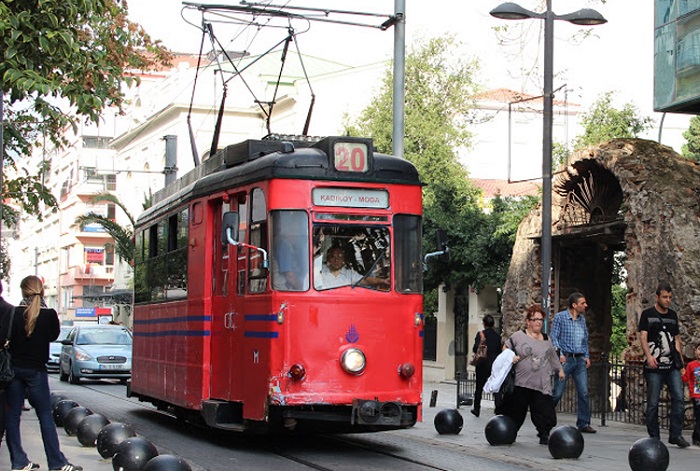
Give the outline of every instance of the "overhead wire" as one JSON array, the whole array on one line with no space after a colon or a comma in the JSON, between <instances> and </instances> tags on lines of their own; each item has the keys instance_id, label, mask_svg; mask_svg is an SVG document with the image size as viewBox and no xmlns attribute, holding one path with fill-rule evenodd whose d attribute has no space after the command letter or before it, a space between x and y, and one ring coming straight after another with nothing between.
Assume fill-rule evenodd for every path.
<instances>
[{"instance_id":1,"label":"overhead wire","mask_svg":"<svg viewBox=\"0 0 700 471\"><path fill-rule=\"evenodd\" d=\"M210 153L216 152L224 111L228 83L236 77L240 78L243 85L261 110L265 118L268 135L271 134L271 120L289 50L289 43L293 40L303 74L309 88L310 102L302 134L307 135L316 98L298 41L298 36L311 30L311 21L317 21L348 25L385 29L393 25L393 15L291 6L289 0L280 5L274 5L269 1L254 3L244 1L238 6L197 4L184 1L181 15L186 22L202 30L202 38L188 115L188 125L193 154L196 150L191 120L196 86L200 72L205 36L209 34L212 47L211 60L206 67L216 67L222 78L223 92ZM273 94L269 101L260 100L251 86L241 74L283 43L284 47L281 53L281 64ZM264 52L253 58L248 59L254 43L258 41L263 30L285 28L287 35ZM332 20L328 18L332 13L348 15L386 18L385 22L380 26L347 21ZM213 23L237 27L225 48L213 30ZM195 9L201 12L201 26L196 25L184 17L184 9ZM242 38L249 33L243 49L238 51L237 57L231 57L228 47ZM226 71L220 60L222 54L233 70ZM295 28L293 23L304 22L306 27ZM194 156L196 166L199 158ZM248 61L242 68L243 61ZM227 79L224 74L231 74ZM284 24L276 20L283 20Z\"/></svg>"}]
</instances>

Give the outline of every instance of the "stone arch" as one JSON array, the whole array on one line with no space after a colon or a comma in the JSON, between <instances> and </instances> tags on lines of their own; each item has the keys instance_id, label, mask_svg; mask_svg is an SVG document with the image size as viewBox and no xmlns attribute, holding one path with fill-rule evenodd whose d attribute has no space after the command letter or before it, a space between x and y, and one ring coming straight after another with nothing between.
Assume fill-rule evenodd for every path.
<instances>
[{"instance_id":1,"label":"stone arch","mask_svg":"<svg viewBox=\"0 0 700 471\"><path fill-rule=\"evenodd\" d=\"M684 355L692 359L694 347L700 342L700 165L682 158L670 148L648 140L619 139L574 153L553 182L552 215L553 255L552 314L566 307L566 298L572 290L581 290L586 294L591 310L587 318L591 335L590 347L593 360L609 350L611 327L610 304L610 277L612 269L612 250L624 250L627 258L625 264L629 293L627 297L627 327L630 359L641 355L636 333L638 317L642 310L653 305L656 286L661 281L668 281L673 288L674 308L679 314ZM520 224L503 293L503 317L504 335L509 335L523 326L524 312L531 303L541 303L540 243L541 231L541 207L537 206Z\"/></svg>"}]
</instances>

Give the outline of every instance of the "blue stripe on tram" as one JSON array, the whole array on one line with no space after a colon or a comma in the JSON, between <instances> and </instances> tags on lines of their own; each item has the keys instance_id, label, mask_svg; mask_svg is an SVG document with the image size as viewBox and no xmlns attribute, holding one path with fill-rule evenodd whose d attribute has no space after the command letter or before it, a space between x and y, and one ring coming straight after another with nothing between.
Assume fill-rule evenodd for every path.
<instances>
[{"instance_id":1,"label":"blue stripe on tram","mask_svg":"<svg viewBox=\"0 0 700 471\"><path fill-rule=\"evenodd\" d=\"M167 331L144 332L136 331L132 334L137 337L162 337L166 336L189 337L207 337L211 335L211 332L208 330L171 330Z\"/></svg>"},{"instance_id":2,"label":"blue stripe on tram","mask_svg":"<svg viewBox=\"0 0 700 471\"><path fill-rule=\"evenodd\" d=\"M244 337L249 338L278 338L280 333L276 332L252 331L251 331L245 331L244 336Z\"/></svg>"}]
</instances>

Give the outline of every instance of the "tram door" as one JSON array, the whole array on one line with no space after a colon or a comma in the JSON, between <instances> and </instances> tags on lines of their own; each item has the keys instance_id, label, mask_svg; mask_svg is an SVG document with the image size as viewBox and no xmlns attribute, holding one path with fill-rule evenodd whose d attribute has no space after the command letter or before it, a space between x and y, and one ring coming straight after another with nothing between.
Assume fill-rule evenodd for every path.
<instances>
[{"instance_id":1,"label":"tram door","mask_svg":"<svg viewBox=\"0 0 700 471\"><path fill-rule=\"evenodd\" d=\"M213 398L233 401L240 400L235 386L232 382L232 376L239 366L239 356L234 353L240 342L235 340L241 333L238 328L243 317L240 313L237 296L238 274L238 252L237 248L222 240L222 222L224 214L231 211L238 211L242 226L244 224L246 211L245 203L239 204L236 200L224 201L220 199L212 202L213 233L212 252L212 278L211 355L211 389ZM239 234L239 240L246 236L244 232Z\"/></svg>"}]
</instances>

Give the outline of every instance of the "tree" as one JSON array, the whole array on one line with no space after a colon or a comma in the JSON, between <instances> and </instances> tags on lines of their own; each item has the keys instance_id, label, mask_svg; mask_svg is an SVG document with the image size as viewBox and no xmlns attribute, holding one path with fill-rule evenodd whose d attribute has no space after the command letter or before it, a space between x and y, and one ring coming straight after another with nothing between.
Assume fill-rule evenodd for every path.
<instances>
[{"instance_id":1,"label":"tree","mask_svg":"<svg viewBox=\"0 0 700 471\"><path fill-rule=\"evenodd\" d=\"M136 222L133 217L117 197L109 193L102 193L95 195L92 199L92 203L109 202L114 204L121 208L130 221L131 228L122 226L110 219L102 215L91 213L84 215L78 216L75 221L83 231L87 224L98 224L104 228L107 233L111 236L115 243L115 251L121 259L131 264L134 258L135 249L133 228Z\"/></svg>"},{"instance_id":2,"label":"tree","mask_svg":"<svg viewBox=\"0 0 700 471\"><path fill-rule=\"evenodd\" d=\"M127 20L127 2L119 0L46 0L39 2L32 0L0 1L0 89L4 105L4 140L3 151L4 165L12 169L13 177L4 179L1 200L11 199L17 202L22 210L41 218L41 205L54 209L57 201L42 184L42 176L48 169L48 163L41 164L34 173L21 169L20 160L34 151L39 136L44 136L56 149L65 146L65 129L77 126L80 119L98 122L101 112L108 106L121 107L124 99L122 85L138 81L138 75L128 72L148 69L168 64L171 56L159 43L152 41L140 26ZM17 211L3 204L3 218L10 226L17 221Z\"/></svg>"},{"instance_id":3,"label":"tree","mask_svg":"<svg viewBox=\"0 0 700 471\"><path fill-rule=\"evenodd\" d=\"M613 322L612 331L610 340L611 346L611 355L618 357L622 354L623 350L628 346L627 334L626 300L627 288L619 284L612 285L611 314Z\"/></svg>"},{"instance_id":4,"label":"tree","mask_svg":"<svg viewBox=\"0 0 700 471\"><path fill-rule=\"evenodd\" d=\"M641 116L638 109L631 103L627 103L620 109L615 108L612 104L614 93L609 91L600 95L589 111L583 114L581 121L584 128L584 133L575 139L574 148L579 149L586 146L598 144L616 138L636 138L645 131L651 128L653 121L650 117Z\"/></svg>"},{"instance_id":5,"label":"tree","mask_svg":"<svg viewBox=\"0 0 700 471\"><path fill-rule=\"evenodd\" d=\"M700 162L700 116L694 116L690 121L688 130L687 130L681 135L688 141L682 147L682 155L687 159Z\"/></svg>"},{"instance_id":6,"label":"tree","mask_svg":"<svg viewBox=\"0 0 700 471\"><path fill-rule=\"evenodd\" d=\"M487 284L503 284L514 241L504 228L509 217L510 203L502 199L494 204L494 209L489 215L480 208L482 192L470 182L467 172L457 159L457 148L470 146L471 140L470 126L474 110L474 97L479 88L475 76L479 66L475 60L465 59L464 47L450 35L419 41L406 54L405 157L417 167L421 178L426 184L423 191L424 207L423 228L425 253L435 251L434 236L438 228L446 230L449 237L450 259L449 263L431 263L425 278L426 291L433 289L443 282L464 289L471 285L479 288ZM389 68L378 94L353 124L345 126L350 135L371 136L380 152L392 153L392 76Z\"/></svg>"}]
</instances>

